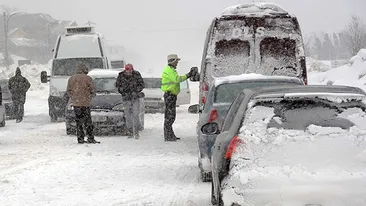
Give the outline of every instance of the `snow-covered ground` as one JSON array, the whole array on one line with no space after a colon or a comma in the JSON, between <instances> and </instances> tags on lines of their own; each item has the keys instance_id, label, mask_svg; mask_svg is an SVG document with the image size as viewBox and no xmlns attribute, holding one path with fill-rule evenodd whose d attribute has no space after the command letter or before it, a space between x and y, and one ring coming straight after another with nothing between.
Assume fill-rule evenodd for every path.
<instances>
[{"instance_id":1,"label":"snow-covered ground","mask_svg":"<svg viewBox=\"0 0 366 206\"><path fill-rule=\"evenodd\" d=\"M187 106L179 107L175 127L176 132L183 140L169 143L163 141L163 114L147 114L145 118L145 129L141 134L141 138L137 140L119 136L95 137L103 143L99 145L76 145L76 137L65 135L65 123L49 123L46 92L30 92L25 106L26 114L23 122L18 124L11 120L7 121L6 128L0 128L0 205L146 205L209 205L211 184L201 182L197 165L197 141L195 135L197 116L187 114ZM197 85L193 85L193 94L197 94ZM197 102L197 97L192 99Z\"/></svg>"},{"instance_id":2,"label":"snow-covered ground","mask_svg":"<svg viewBox=\"0 0 366 206\"><path fill-rule=\"evenodd\" d=\"M188 105L178 108L177 120L174 126L177 134L181 137L181 141L168 143L163 141L163 114L145 114L145 128L139 140L125 138L120 136L95 137L103 143L99 145L76 145L76 137L66 135L64 122L50 123L47 104L48 84L40 84L40 71L47 70L47 66L37 65L22 67L23 74L30 80L32 85L31 90L27 95L26 111L24 121L18 124L9 119L5 128L0 128L0 205L152 205L210 205L210 194L211 184L201 182L197 165L197 141L195 135L195 129L198 116L186 113ZM342 84L359 86L366 90L366 60L362 53L353 59L352 64L329 70L330 66L325 62L312 62L313 68L309 74L309 84ZM192 103L198 103L198 83L191 83ZM14 73L16 67L12 67L10 71L0 68L0 76L11 77Z\"/></svg>"}]
</instances>

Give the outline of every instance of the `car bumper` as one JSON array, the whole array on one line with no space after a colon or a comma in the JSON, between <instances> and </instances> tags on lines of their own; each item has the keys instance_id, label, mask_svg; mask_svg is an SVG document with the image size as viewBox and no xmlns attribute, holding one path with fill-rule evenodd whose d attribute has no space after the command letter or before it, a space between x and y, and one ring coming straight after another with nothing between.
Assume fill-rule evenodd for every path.
<instances>
[{"instance_id":1,"label":"car bumper","mask_svg":"<svg viewBox=\"0 0 366 206\"><path fill-rule=\"evenodd\" d=\"M148 113L164 112L165 106L165 104L163 100L155 100L145 99L145 112Z\"/></svg>"},{"instance_id":2,"label":"car bumper","mask_svg":"<svg viewBox=\"0 0 366 206\"><path fill-rule=\"evenodd\" d=\"M201 169L205 172L210 172L211 170L211 164L212 146L214 145L217 135L206 135L201 133L198 138L199 150L201 160Z\"/></svg>"},{"instance_id":3,"label":"car bumper","mask_svg":"<svg viewBox=\"0 0 366 206\"><path fill-rule=\"evenodd\" d=\"M126 121L124 115L124 113L120 111L106 111L100 112L102 111L95 112L97 111L91 111L91 115L94 128L98 129L99 130L112 130L118 128L124 127L126 125ZM73 111L71 110L67 110L66 115L66 120L68 125L72 127L76 127L75 115Z\"/></svg>"}]
</instances>

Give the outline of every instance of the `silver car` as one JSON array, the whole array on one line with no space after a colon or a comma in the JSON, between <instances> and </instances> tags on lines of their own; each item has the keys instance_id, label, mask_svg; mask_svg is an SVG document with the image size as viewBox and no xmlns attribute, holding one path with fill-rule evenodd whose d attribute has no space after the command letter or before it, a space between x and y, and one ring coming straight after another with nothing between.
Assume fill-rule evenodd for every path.
<instances>
[{"instance_id":1,"label":"silver car","mask_svg":"<svg viewBox=\"0 0 366 206\"><path fill-rule=\"evenodd\" d=\"M149 78L144 78L145 88L143 91L145 94L145 111L148 113L163 113L165 110L165 105L163 95L164 95L162 90L161 89L161 85L162 79L157 77L151 77ZM185 81L180 83L180 87L181 91L177 98L177 106L183 105L186 104L190 104L191 98L191 92L189 86L188 81Z\"/></svg>"},{"instance_id":2,"label":"silver car","mask_svg":"<svg viewBox=\"0 0 366 206\"><path fill-rule=\"evenodd\" d=\"M201 128L205 134L219 134L212 149L212 203L222 205L265 205L269 204L276 205L365 205L366 201L366 162L365 125L366 117L365 92L358 88L342 86L287 86L268 88L260 88L242 91L234 101L229 110L221 129L217 123L208 123Z\"/></svg>"},{"instance_id":3,"label":"silver car","mask_svg":"<svg viewBox=\"0 0 366 206\"><path fill-rule=\"evenodd\" d=\"M219 125L221 125L232 102L239 93L244 89L263 87L271 87L277 85L301 85L305 84L299 79L294 77L268 76L253 74L246 74L248 75L243 75L219 78L216 79L210 89L207 97L204 101L204 107L200 109L198 104L189 107L189 113L200 113L199 120L197 124L197 134L199 150L198 159L198 165L200 169L201 179L206 182L211 180L211 149L216 139L217 134L212 134L208 135L203 133L201 128L204 125L211 122L215 122Z\"/></svg>"}]
</instances>

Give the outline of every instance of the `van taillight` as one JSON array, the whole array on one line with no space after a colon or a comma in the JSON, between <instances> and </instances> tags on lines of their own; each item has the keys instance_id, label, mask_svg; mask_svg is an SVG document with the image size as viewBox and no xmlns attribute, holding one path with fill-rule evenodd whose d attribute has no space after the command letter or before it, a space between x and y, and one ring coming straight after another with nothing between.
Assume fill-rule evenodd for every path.
<instances>
[{"instance_id":1,"label":"van taillight","mask_svg":"<svg viewBox=\"0 0 366 206\"><path fill-rule=\"evenodd\" d=\"M217 121L219 117L218 112L217 110L212 110L210 114L209 120L209 124L211 122Z\"/></svg>"},{"instance_id":2,"label":"van taillight","mask_svg":"<svg viewBox=\"0 0 366 206\"><path fill-rule=\"evenodd\" d=\"M207 98L205 97L202 98L202 103L205 104L206 104L207 100Z\"/></svg>"},{"instance_id":3,"label":"van taillight","mask_svg":"<svg viewBox=\"0 0 366 206\"><path fill-rule=\"evenodd\" d=\"M203 86L203 91L208 91L209 89L209 87L207 83L206 82Z\"/></svg>"},{"instance_id":4,"label":"van taillight","mask_svg":"<svg viewBox=\"0 0 366 206\"><path fill-rule=\"evenodd\" d=\"M227 159L231 159L233 153L236 152L236 149L239 144L243 142L239 137L240 136L237 136L233 138L230 143L228 147L228 148L225 158Z\"/></svg>"}]
</instances>

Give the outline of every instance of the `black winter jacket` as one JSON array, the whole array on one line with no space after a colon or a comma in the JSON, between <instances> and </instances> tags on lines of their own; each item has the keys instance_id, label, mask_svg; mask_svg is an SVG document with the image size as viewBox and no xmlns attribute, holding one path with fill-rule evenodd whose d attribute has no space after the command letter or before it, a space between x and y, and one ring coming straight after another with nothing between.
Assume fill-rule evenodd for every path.
<instances>
[{"instance_id":1,"label":"black winter jacket","mask_svg":"<svg viewBox=\"0 0 366 206\"><path fill-rule=\"evenodd\" d=\"M128 75L125 70L119 73L119 74L116 81L116 88L117 86L119 92L122 96L122 99L125 101L135 100L136 99L141 98L142 91L145 87L145 85L143 79L141 75L138 71L134 71L133 70L132 75Z\"/></svg>"},{"instance_id":2,"label":"black winter jacket","mask_svg":"<svg viewBox=\"0 0 366 206\"><path fill-rule=\"evenodd\" d=\"M16 75L10 78L8 83L8 87L12 95L12 100L15 101L19 101L25 103L26 95L26 93L29 89L31 85L27 79L21 75L21 73L19 69L18 70L17 68Z\"/></svg>"}]
</instances>

